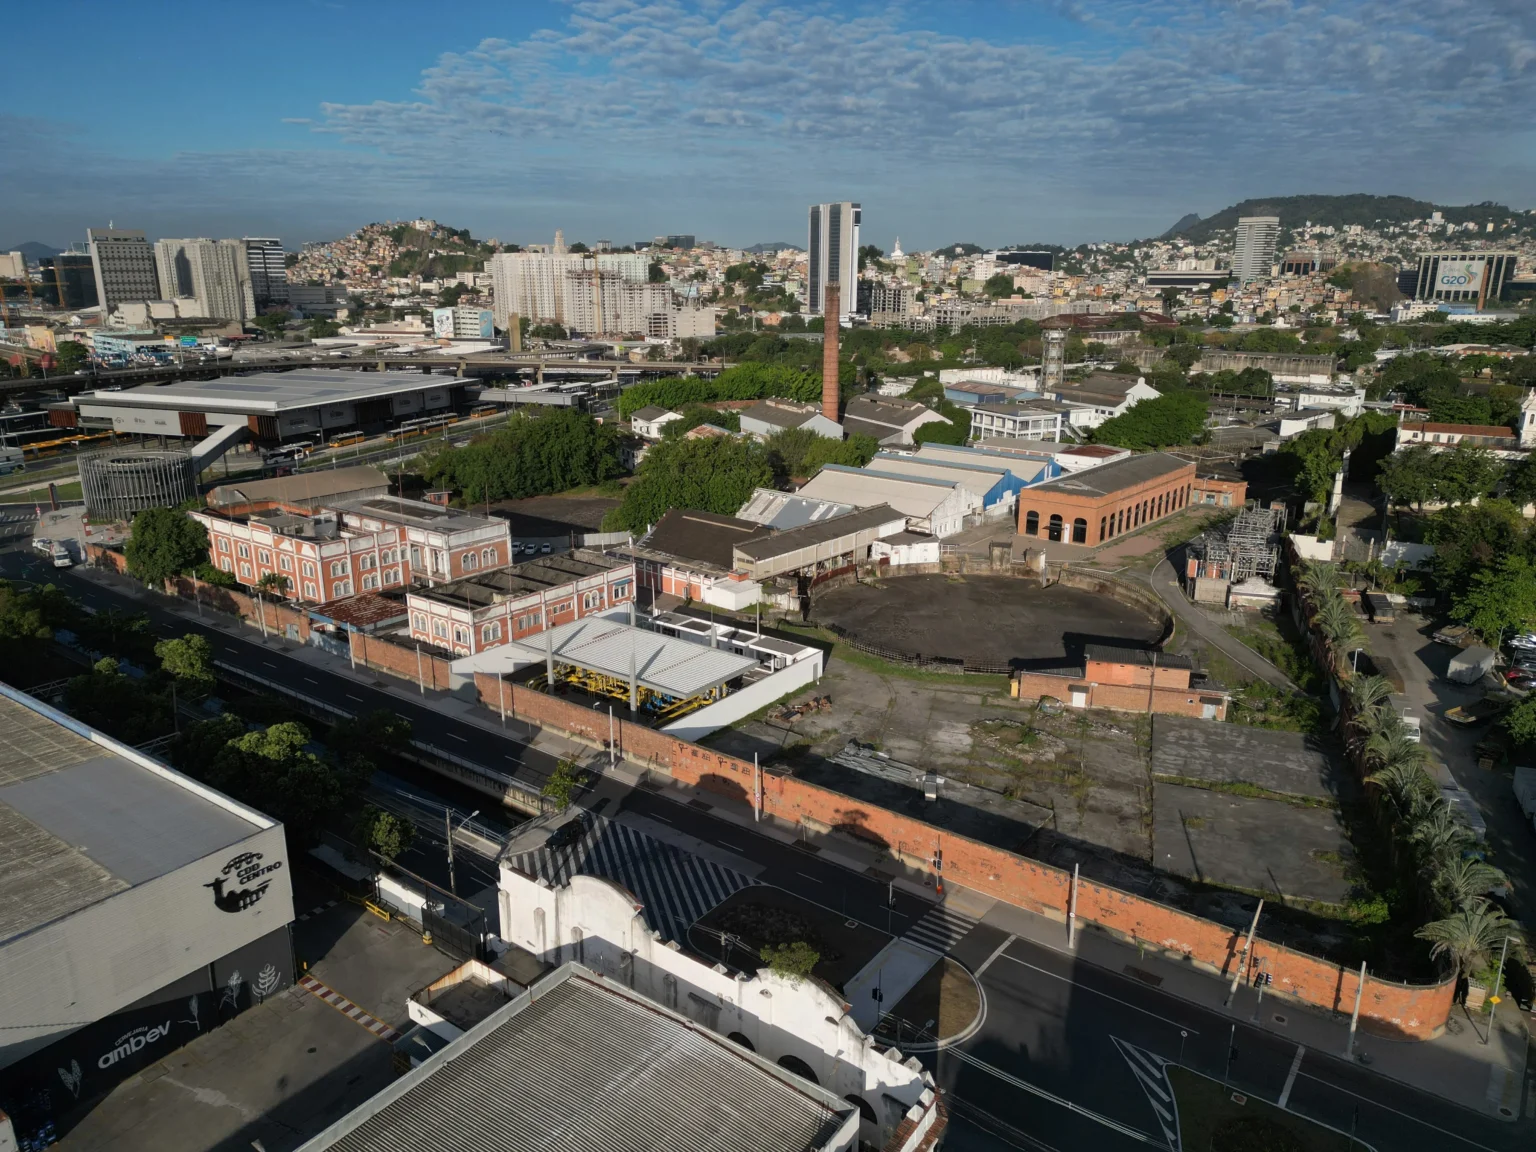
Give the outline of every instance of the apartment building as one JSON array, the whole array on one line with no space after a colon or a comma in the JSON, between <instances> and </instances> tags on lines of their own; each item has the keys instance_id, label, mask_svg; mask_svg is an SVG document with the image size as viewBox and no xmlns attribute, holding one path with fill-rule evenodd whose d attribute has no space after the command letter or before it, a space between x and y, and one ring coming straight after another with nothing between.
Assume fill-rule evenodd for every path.
<instances>
[{"instance_id":1,"label":"apartment building","mask_svg":"<svg viewBox=\"0 0 1536 1152\"><path fill-rule=\"evenodd\" d=\"M240 269L243 247L240 241L217 241L200 237L196 239L161 239L153 245L156 273L160 288L160 298L168 300L187 298L195 300L197 314L217 319L240 320L250 315L252 310L243 287Z\"/></svg>"},{"instance_id":2,"label":"apartment building","mask_svg":"<svg viewBox=\"0 0 1536 1152\"><path fill-rule=\"evenodd\" d=\"M154 252L143 231L93 228L88 230L88 244L94 272L97 300L105 314L122 302L153 300L159 298Z\"/></svg>"}]
</instances>

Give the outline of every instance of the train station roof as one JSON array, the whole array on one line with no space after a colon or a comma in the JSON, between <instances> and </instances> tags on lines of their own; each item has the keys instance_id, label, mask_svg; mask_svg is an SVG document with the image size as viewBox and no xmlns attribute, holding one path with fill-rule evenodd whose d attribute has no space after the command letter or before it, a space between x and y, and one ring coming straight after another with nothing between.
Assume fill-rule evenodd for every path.
<instances>
[{"instance_id":1,"label":"train station roof","mask_svg":"<svg viewBox=\"0 0 1536 1152\"><path fill-rule=\"evenodd\" d=\"M556 663L571 665L627 682L632 673L640 685L671 698L691 697L743 676L757 666L757 660L732 652L626 624L621 614L588 616L453 662L452 671L460 676L481 672L504 675L545 661L550 654Z\"/></svg>"}]
</instances>

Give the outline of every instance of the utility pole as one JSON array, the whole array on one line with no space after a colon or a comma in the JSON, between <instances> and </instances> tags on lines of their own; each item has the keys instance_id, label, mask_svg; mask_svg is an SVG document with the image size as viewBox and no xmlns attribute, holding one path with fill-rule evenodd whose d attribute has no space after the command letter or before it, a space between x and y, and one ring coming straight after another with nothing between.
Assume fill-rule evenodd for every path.
<instances>
[{"instance_id":1,"label":"utility pole","mask_svg":"<svg viewBox=\"0 0 1536 1152\"><path fill-rule=\"evenodd\" d=\"M1074 863L1069 902L1068 919L1068 945L1071 950L1075 945L1075 933L1079 878L1079 865Z\"/></svg>"},{"instance_id":2,"label":"utility pole","mask_svg":"<svg viewBox=\"0 0 1536 1152\"><path fill-rule=\"evenodd\" d=\"M1487 1034L1481 1042L1485 1045L1490 1045L1497 1007L1500 1002L1500 992L1502 985L1502 978L1510 941L1510 937L1506 936L1503 943L1500 962L1496 975L1495 987L1490 999L1490 1009L1487 1030Z\"/></svg>"},{"instance_id":3,"label":"utility pole","mask_svg":"<svg viewBox=\"0 0 1536 1152\"><path fill-rule=\"evenodd\" d=\"M1257 924L1265 902L1261 899L1258 904L1247 936L1247 940L1235 969L1231 985L1228 994L1224 1003L1224 1007L1229 1006L1234 998L1238 985L1246 969L1251 952Z\"/></svg>"},{"instance_id":4,"label":"utility pole","mask_svg":"<svg viewBox=\"0 0 1536 1152\"><path fill-rule=\"evenodd\" d=\"M1366 978L1366 963L1362 962L1357 984L1357 991L1344 1055L1347 1059L1352 1057L1360 1010Z\"/></svg>"}]
</instances>

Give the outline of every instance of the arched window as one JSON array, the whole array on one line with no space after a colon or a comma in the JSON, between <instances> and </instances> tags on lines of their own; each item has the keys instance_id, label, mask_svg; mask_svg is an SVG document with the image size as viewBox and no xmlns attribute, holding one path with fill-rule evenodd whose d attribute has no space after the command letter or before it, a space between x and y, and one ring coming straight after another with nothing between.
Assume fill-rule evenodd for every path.
<instances>
[{"instance_id":1,"label":"arched window","mask_svg":"<svg viewBox=\"0 0 1536 1152\"><path fill-rule=\"evenodd\" d=\"M1063 538L1063 518L1058 514L1052 514L1049 520L1047 534L1048 539L1053 542L1061 542Z\"/></svg>"},{"instance_id":2,"label":"arched window","mask_svg":"<svg viewBox=\"0 0 1536 1152\"><path fill-rule=\"evenodd\" d=\"M857 1094L848 1094L844 1098L857 1106L862 1122L870 1124L878 1124L878 1117L873 1108L867 1101Z\"/></svg>"},{"instance_id":3,"label":"arched window","mask_svg":"<svg viewBox=\"0 0 1536 1152\"><path fill-rule=\"evenodd\" d=\"M809 1065L804 1061L793 1055L787 1054L778 1059L777 1064L794 1074L808 1080L814 1084L819 1084L819 1080Z\"/></svg>"},{"instance_id":4,"label":"arched window","mask_svg":"<svg viewBox=\"0 0 1536 1152\"><path fill-rule=\"evenodd\" d=\"M1072 542L1076 544L1083 544L1087 543L1087 533L1088 527L1086 519L1080 517L1073 520L1072 529Z\"/></svg>"},{"instance_id":5,"label":"arched window","mask_svg":"<svg viewBox=\"0 0 1536 1152\"><path fill-rule=\"evenodd\" d=\"M742 1033L733 1031L729 1033L727 1038L733 1042L745 1048L749 1051L755 1052L755 1047L749 1039Z\"/></svg>"},{"instance_id":6,"label":"arched window","mask_svg":"<svg viewBox=\"0 0 1536 1152\"><path fill-rule=\"evenodd\" d=\"M1101 517L1099 526L1098 541L1103 542L1106 537L1106 517Z\"/></svg>"},{"instance_id":7,"label":"arched window","mask_svg":"<svg viewBox=\"0 0 1536 1152\"><path fill-rule=\"evenodd\" d=\"M1031 510L1025 515L1025 534L1036 536L1039 532L1039 511Z\"/></svg>"}]
</instances>

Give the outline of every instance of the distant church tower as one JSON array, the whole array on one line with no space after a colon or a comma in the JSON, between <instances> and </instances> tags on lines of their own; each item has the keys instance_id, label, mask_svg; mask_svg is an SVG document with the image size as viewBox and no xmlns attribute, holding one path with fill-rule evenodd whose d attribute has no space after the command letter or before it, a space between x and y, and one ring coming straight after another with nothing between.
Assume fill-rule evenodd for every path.
<instances>
[{"instance_id":1,"label":"distant church tower","mask_svg":"<svg viewBox=\"0 0 1536 1152\"><path fill-rule=\"evenodd\" d=\"M899 235L896 240L890 257L892 261L900 261L905 259L904 254L901 248Z\"/></svg>"},{"instance_id":2,"label":"distant church tower","mask_svg":"<svg viewBox=\"0 0 1536 1152\"><path fill-rule=\"evenodd\" d=\"M1519 438L1522 447L1536 447L1536 389L1531 389L1527 391L1521 407L1521 417L1519 429Z\"/></svg>"}]
</instances>

